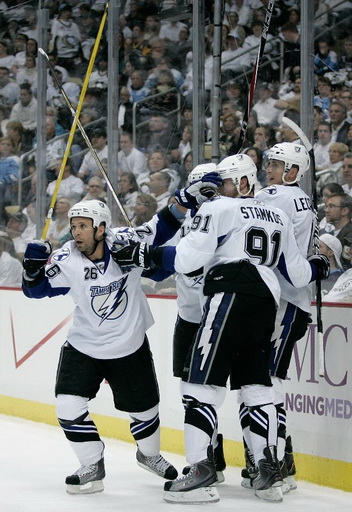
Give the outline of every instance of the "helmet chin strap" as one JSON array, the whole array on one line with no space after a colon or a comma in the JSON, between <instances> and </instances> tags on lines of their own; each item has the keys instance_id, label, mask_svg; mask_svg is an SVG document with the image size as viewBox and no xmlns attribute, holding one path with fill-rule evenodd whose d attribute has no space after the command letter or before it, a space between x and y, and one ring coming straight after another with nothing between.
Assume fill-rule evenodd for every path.
<instances>
[{"instance_id":1,"label":"helmet chin strap","mask_svg":"<svg viewBox=\"0 0 352 512\"><path fill-rule=\"evenodd\" d=\"M96 239L95 236L98 228L96 227L94 227L94 242L95 242L93 251L89 254L87 254L87 256L91 256L96 250L100 242L104 240L104 236L103 234L103 238L99 240Z\"/></svg>"},{"instance_id":2,"label":"helmet chin strap","mask_svg":"<svg viewBox=\"0 0 352 512\"><path fill-rule=\"evenodd\" d=\"M292 181L287 181L285 180L285 176L287 173L288 172L284 172L282 176L282 180L285 185L292 185L297 183L298 181L296 176L296 179Z\"/></svg>"}]
</instances>

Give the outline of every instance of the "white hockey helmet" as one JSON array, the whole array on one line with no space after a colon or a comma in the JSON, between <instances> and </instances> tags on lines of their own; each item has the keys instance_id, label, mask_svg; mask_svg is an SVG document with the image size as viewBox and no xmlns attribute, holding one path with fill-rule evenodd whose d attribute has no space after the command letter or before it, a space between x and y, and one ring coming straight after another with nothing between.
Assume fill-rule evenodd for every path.
<instances>
[{"instance_id":1,"label":"white hockey helmet","mask_svg":"<svg viewBox=\"0 0 352 512\"><path fill-rule=\"evenodd\" d=\"M86 201L79 202L72 206L68 213L68 218L70 219L74 217L84 217L89 218L93 220L93 227L99 227L102 222L105 222L107 228L109 228L111 224L111 214L110 210L107 205L103 202L98 200L90 200Z\"/></svg>"},{"instance_id":2,"label":"white hockey helmet","mask_svg":"<svg viewBox=\"0 0 352 512\"><path fill-rule=\"evenodd\" d=\"M307 150L303 145L289 142L284 142L273 145L268 151L266 157L267 161L274 159L284 162L284 174L290 171L291 167L294 165L298 167L298 172L295 181L288 183L292 184L298 182L309 168L310 166L310 157ZM283 174L283 182L286 183L286 182Z\"/></svg>"},{"instance_id":3,"label":"white hockey helmet","mask_svg":"<svg viewBox=\"0 0 352 512\"><path fill-rule=\"evenodd\" d=\"M231 178L234 184L237 188L241 196L240 189L241 178L246 177L248 181L249 191L251 191L253 187L257 182L257 170L256 166L251 157L245 154L239 154L229 156L223 159L217 166L217 170L221 178L224 179Z\"/></svg>"},{"instance_id":4,"label":"white hockey helmet","mask_svg":"<svg viewBox=\"0 0 352 512\"><path fill-rule=\"evenodd\" d=\"M203 163L205 164L200 164L198 165L189 173L187 181L188 185L189 185L196 181L201 179L205 174L216 171L217 167L215 163Z\"/></svg>"}]
</instances>

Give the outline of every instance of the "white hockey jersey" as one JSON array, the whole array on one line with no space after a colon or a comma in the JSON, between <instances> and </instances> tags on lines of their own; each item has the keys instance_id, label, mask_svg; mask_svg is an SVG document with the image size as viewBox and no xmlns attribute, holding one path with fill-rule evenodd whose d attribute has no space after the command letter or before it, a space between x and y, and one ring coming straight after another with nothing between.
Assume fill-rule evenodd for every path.
<instances>
[{"instance_id":1,"label":"white hockey jersey","mask_svg":"<svg viewBox=\"0 0 352 512\"><path fill-rule=\"evenodd\" d=\"M46 268L46 277L43 282L33 287L23 284L24 295L34 298L70 294L75 302L73 323L66 338L72 346L81 352L98 359L109 359L123 357L133 353L142 345L146 331L154 322L147 300L141 288L141 276L143 269L134 267L124 272L110 256L110 248L118 232L126 232L126 228L108 229L105 241L104 261L94 262L77 250L74 240L65 243L62 248L53 253ZM176 230L168 226L157 215L152 220L135 230L128 228L133 234L133 240L161 244L174 235Z\"/></svg>"},{"instance_id":2,"label":"white hockey jersey","mask_svg":"<svg viewBox=\"0 0 352 512\"><path fill-rule=\"evenodd\" d=\"M193 219L191 229L188 235L182 239L176 248L175 267L176 271L182 273L189 273L204 265L204 275L214 266L246 260L255 265L261 277L271 292L278 305L280 297L280 286L273 270L280 262L280 268L288 277L295 287L307 286L312 277L311 265L301 255L297 247L292 225L284 212L252 198L240 198L216 197L211 200L203 203Z\"/></svg>"},{"instance_id":3,"label":"white hockey jersey","mask_svg":"<svg viewBox=\"0 0 352 512\"><path fill-rule=\"evenodd\" d=\"M204 278L203 273L194 277L189 277L184 274L177 274L176 280L177 300L178 314L183 320L194 323L200 323L202 316L202 307L201 303L202 299L202 289ZM175 241L175 246L185 236L189 233L193 218L190 215L190 211L188 210L184 221L180 229L176 235L179 239Z\"/></svg>"},{"instance_id":4,"label":"white hockey jersey","mask_svg":"<svg viewBox=\"0 0 352 512\"><path fill-rule=\"evenodd\" d=\"M311 199L299 186L273 185L260 190L255 196L256 199L263 201L267 204L280 209L284 211L293 224L294 232L298 247L303 257L306 258L312 245L316 218ZM276 269L276 273L281 287L281 297L304 311L311 312L312 289L311 285L299 289L292 286Z\"/></svg>"}]
</instances>

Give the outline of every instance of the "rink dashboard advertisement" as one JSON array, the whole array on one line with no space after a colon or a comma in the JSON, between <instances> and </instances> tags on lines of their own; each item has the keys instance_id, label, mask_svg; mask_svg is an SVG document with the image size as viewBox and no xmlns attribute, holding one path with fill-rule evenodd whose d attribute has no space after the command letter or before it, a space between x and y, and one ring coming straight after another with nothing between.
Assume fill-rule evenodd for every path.
<instances>
[{"instance_id":1,"label":"rink dashboard advertisement","mask_svg":"<svg viewBox=\"0 0 352 512\"><path fill-rule=\"evenodd\" d=\"M285 386L285 404L288 420L287 429L293 440L299 478L320 484L352 491L352 372L351 304L323 306L324 377L319 376L318 363L318 338L314 306L312 321L305 336L296 344ZM72 320L74 305L68 296L36 300L26 298L20 290L1 288L0 293L0 413L23 417L37 421L56 424L54 389L56 371L61 345L66 341L66 335ZM172 335L177 313L176 300L171 297L153 296L148 299L155 321L148 334L155 362L161 394L160 411L163 449L183 454L183 411L179 390L179 381L172 376ZM242 437L238 417L237 393L228 391L225 401L219 410L219 426L225 438L225 449L229 455L229 464L239 465L243 463ZM128 415L113 409L110 389L106 383L102 383L101 389L96 399L91 402L91 412L96 415L105 436L130 440ZM253 328L260 328L253 318Z\"/></svg>"}]
</instances>

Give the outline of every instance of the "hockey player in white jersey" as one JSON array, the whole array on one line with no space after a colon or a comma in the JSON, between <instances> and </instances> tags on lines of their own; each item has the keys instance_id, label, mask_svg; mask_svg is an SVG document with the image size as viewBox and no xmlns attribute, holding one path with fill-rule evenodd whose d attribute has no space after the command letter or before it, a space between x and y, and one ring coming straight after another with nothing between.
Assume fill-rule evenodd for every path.
<instances>
[{"instance_id":1,"label":"hockey player in white jersey","mask_svg":"<svg viewBox=\"0 0 352 512\"><path fill-rule=\"evenodd\" d=\"M275 403L277 410L279 423L278 436L278 455L284 479L284 488L286 492L297 487L294 477L296 471L292 451L291 436L286 437L286 413L284 405L283 381L286 377L295 343L303 337L306 332L311 312L312 289L310 285L304 287L296 288L290 283L276 270L281 289L280 307L276 316L275 329L272 340L270 368L275 394ZM293 224L295 237L302 256L306 258L312 246L316 217L311 199L298 185L300 180L310 166L310 159L307 150L300 144L283 142L277 144L268 150L266 170L267 176L267 187L256 193L255 198L275 207L282 209L287 215ZM242 486L252 488L252 481L257 473L257 468L253 467L253 463L250 447L245 446L246 469L242 471ZM245 442L248 444L249 416L248 410L242 402L240 409L240 416Z\"/></svg>"},{"instance_id":2,"label":"hockey player in white jersey","mask_svg":"<svg viewBox=\"0 0 352 512\"><path fill-rule=\"evenodd\" d=\"M189 234L176 246L146 250L141 244L122 248L116 256L120 265L143 265L145 269L155 264L164 268L187 274L204 266L205 281L203 292L206 300L201 324L183 372L182 383L183 402L185 407L185 439L186 457L192 468L187 475L165 484L164 501L190 503L214 502L219 500L218 492L213 486L217 479L211 442L217 422L217 395L222 393L229 377L232 390L241 388L244 401L250 412L250 431L255 460L259 468L259 474L255 482L255 493L260 498L271 501L282 501L282 478L276 454L277 430L277 417L269 369L270 343L280 296L280 287L273 269L277 266L295 286L301 287L318 277L326 277L328 273L328 260L322 256L313 256L311 263L302 257L297 247L291 223L283 212L252 198L256 179L256 169L250 157L240 154L225 159L218 167L221 176L232 179L240 195L237 199L217 196L203 204L194 217ZM187 195L178 198L182 205L187 206ZM253 329L253 311L258 329Z\"/></svg>"},{"instance_id":3,"label":"hockey player in white jersey","mask_svg":"<svg viewBox=\"0 0 352 512\"><path fill-rule=\"evenodd\" d=\"M202 303L201 299L203 282L204 277L202 272L196 271L193 275L177 274L176 279L177 304L178 312L173 335L173 375L178 378L182 377L183 369L188 353L200 324L202 317ZM216 429L213 441L215 465L216 466L218 482L224 482L224 477L223 472L226 468L226 464L223 449L223 437ZM190 173L186 184L190 185L199 180L208 173L216 170L216 163L207 163L197 165ZM193 218L196 213L196 209L189 209L186 213L185 219L180 229L172 240L175 245L190 231ZM182 472L185 473L190 470L188 465Z\"/></svg>"}]
</instances>

